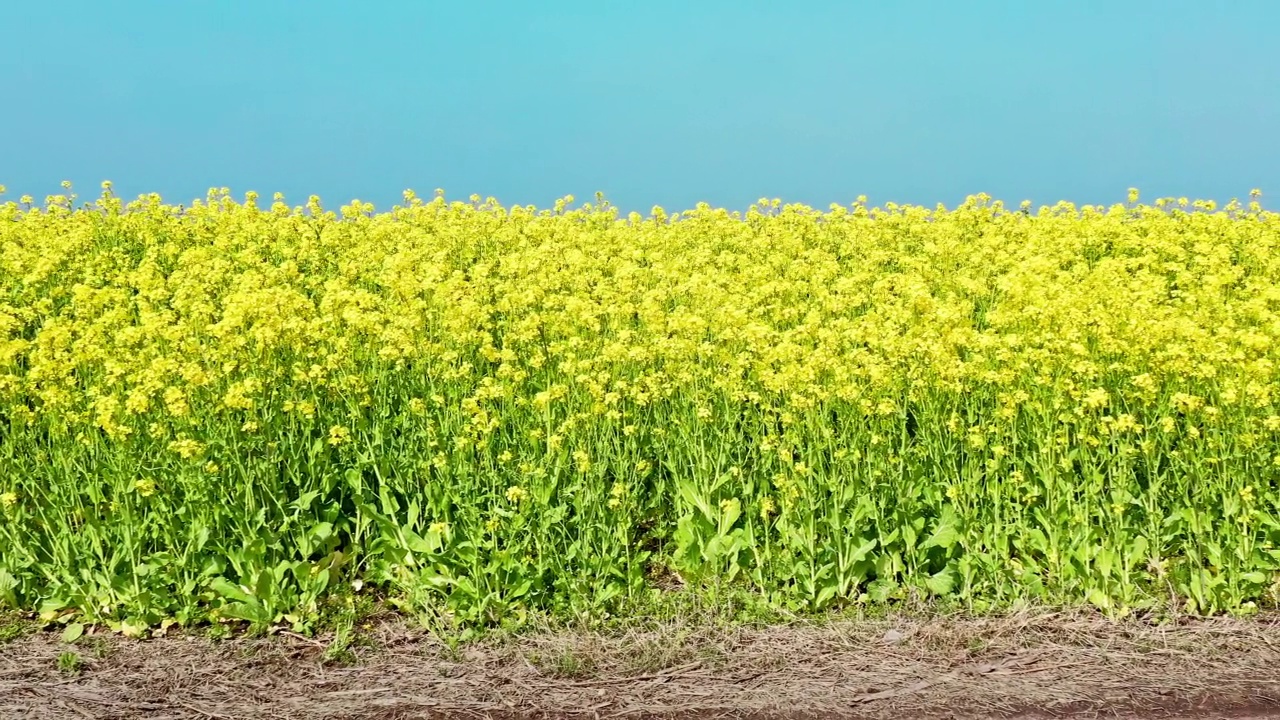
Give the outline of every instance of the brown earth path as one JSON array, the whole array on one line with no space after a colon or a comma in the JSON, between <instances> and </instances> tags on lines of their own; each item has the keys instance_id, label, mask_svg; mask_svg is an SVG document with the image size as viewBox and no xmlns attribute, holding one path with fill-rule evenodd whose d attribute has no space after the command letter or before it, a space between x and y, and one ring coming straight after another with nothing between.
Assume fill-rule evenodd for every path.
<instances>
[{"instance_id":1,"label":"brown earth path","mask_svg":"<svg viewBox=\"0 0 1280 720\"><path fill-rule=\"evenodd\" d=\"M70 648L54 634L38 633L0 646L0 718L78 719L221 720L470 717L515 718L988 718L1003 717L1234 718L1280 717L1280 619L1199 619L1158 626L1137 621L1111 622L1085 613L1045 613L992 619L898 619L747 629L714 629L675 625L612 635L562 631L485 642L454 652L424 633L392 618L361 629L361 643L339 653L331 638L311 639L282 632L267 638L214 641L195 637L170 637L139 641L89 634ZM71 649L82 659L77 672L58 669L58 656Z\"/></svg>"}]
</instances>

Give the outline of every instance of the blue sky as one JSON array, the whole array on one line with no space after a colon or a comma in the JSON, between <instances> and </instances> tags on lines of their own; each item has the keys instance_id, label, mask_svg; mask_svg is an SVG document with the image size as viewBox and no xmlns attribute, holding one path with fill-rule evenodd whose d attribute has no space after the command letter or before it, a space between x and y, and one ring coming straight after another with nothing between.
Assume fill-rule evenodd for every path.
<instances>
[{"instance_id":1,"label":"blue sky","mask_svg":"<svg viewBox=\"0 0 1280 720\"><path fill-rule=\"evenodd\" d=\"M355 197L389 207L406 187L425 195L442 186L450 196L493 195L505 203L546 205L569 192L584 200L599 189L623 209L686 208L700 201L740 209L764 195L823 207L868 195L872 202L954 203L984 191L1008 201L1116 203L1136 184L1148 199L1166 194L1226 200L1260 186L1270 199L1280 193L1280 58L1273 30L1280 25L1280 1L1252 0L1212 3L1171 0L992 0L752 2L748 0L430 1L62 0L55 3L9 3L0 16L8 31L0 55L7 104L0 114L0 184L41 198L69 178L88 197L108 178L124 196L153 191L183 203L215 186L283 193L296 204L315 192L335 206Z\"/></svg>"}]
</instances>

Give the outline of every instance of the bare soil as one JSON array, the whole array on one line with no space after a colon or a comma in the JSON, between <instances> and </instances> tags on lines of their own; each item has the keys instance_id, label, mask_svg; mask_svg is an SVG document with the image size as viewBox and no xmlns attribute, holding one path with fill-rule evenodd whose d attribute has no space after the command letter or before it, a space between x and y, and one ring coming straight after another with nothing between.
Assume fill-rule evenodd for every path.
<instances>
[{"instance_id":1,"label":"bare soil","mask_svg":"<svg viewBox=\"0 0 1280 720\"><path fill-rule=\"evenodd\" d=\"M1136 621L1114 622L1083 613L1042 613L999 618L896 619L762 628L712 629L681 625L609 635L560 630L475 644L456 651L402 621L391 618L360 629L362 642L339 653L332 637L313 639L281 632L266 638L215 641L198 637L168 637L142 641L90 633L69 647L55 634L38 633L0 646L0 718L198 720L481 717L504 718L1000 718L1009 717L1280 718L1280 618L1186 620L1161 626ZM80 668L58 667L58 656L70 651L79 655Z\"/></svg>"}]
</instances>

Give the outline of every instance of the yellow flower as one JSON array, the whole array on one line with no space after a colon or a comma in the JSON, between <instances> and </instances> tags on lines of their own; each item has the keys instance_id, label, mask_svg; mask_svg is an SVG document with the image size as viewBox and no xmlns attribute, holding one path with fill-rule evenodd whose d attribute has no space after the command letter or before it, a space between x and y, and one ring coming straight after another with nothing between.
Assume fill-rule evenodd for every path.
<instances>
[{"instance_id":1,"label":"yellow flower","mask_svg":"<svg viewBox=\"0 0 1280 720\"><path fill-rule=\"evenodd\" d=\"M1116 417L1112 425L1113 430L1120 433L1130 432L1137 433L1141 433L1144 427L1137 422L1136 418L1132 415L1127 413L1123 413Z\"/></svg>"},{"instance_id":2,"label":"yellow flower","mask_svg":"<svg viewBox=\"0 0 1280 720\"><path fill-rule=\"evenodd\" d=\"M136 491L143 497L149 497L155 493L157 487L153 479L140 479L135 481L134 486Z\"/></svg>"},{"instance_id":3,"label":"yellow flower","mask_svg":"<svg viewBox=\"0 0 1280 720\"><path fill-rule=\"evenodd\" d=\"M521 486L510 486L505 493L507 499L511 502L518 503L525 499L529 493Z\"/></svg>"},{"instance_id":4,"label":"yellow flower","mask_svg":"<svg viewBox=\"0 0 1280 720\"><path fill-rule=\"evenodd\" d=\"M334 426L329 429L328 438L328 443L332 446L338 446L350 440L350 431L346 428L342 426Z\"/></svg>"},{"instance_id":5,"label":"yellow flower","mask_svg":"<svg viewBox=\"0 0 1280 720\"><path fill-rule=\"evenodd\" d=\"M973 426L967 432L967 444L974 449L983 449L986 445L986 438L985 434L980 426Z\"/></svg>"},{"instance_id":6,"label":"yellow flower","mask_svg":"<svg viewBox=\"0 0 1280 720\"><path fill-rule=\"evenodd\" d=\"M194 440L184 437L180 437L179 439L171 442L168 445L169 450L174 452L183 458L192 458L203 452L204 446L200 443Z\"/></svg>"},{"instance_id":7,"label":"yellow flower","mask_svg":"<svg viewBox=\"0 0 1280 720\"><path fill-rule=\"evenodd\" d=\"M1171 401L1175 408L1184 413L1190 413L1198 409L1204 405L1204 398L1194 395L1180 392L1174 394Z\"/></svg>"},{"instance_id":8,"label":"yellow flower","mask_svg":"<svg viewBox=\"0 0 1280 720\"><path fill-rule=\"evenodd\" d=\"M1086 408L1093 409L1097 409L1108 403L1109 399L1109 394L1105 389L1099 388L1094 388L1086 393L1082 403Z\"/></svg>"},{"instance_id":9,"label":"yellow flower","mask_svg":"<svg viewBox=\"0 0 1280 720\"><path fill-rule=\"evenodd\" d=\"M760 502L760 516L762 520L767 521L771 515L773 515L776 510L776 506L774 500L769 496L764 496Z\"/></svg>"},{"instance_id":10,"label":"yellow flower","mask_svg":"<svg viewBox=\"0 0 1280 720\"><path fill-rule=\"evenodd\" d=\"M16 505L18 498L17 494L9 490L8 492L0 493L0 507L7 509Z\"/></svg>"},{"instance_id":11,"label":"yellow flower","mask_svg":"<svg viewBox=\"0 0 1280 720\"><path fill-rule=\"evenodd\" d=\"M171 414L177 417L182 417L188 414L189 408L186 396L182 389L175 387L167 387L163 392L163 400L167 408Z\"/></svg>"}]
</instances>

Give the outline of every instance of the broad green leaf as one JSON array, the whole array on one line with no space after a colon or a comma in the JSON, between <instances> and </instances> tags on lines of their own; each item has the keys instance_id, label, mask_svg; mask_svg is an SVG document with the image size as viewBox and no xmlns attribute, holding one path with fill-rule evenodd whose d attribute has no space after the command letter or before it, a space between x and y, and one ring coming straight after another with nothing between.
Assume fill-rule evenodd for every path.
<instances>
[{"instance_id":1,"label":"broad green leaf","mask_svg":"<svg viewBox=\"0 0 1280 720\"><path fill-rule=\"evenodd\" d=\"M938 547L949 550L956 544L960 536L958 521L953 511L948 507L943 513L934 529L921 545L921 549L927 549Z\"/></svg>"},{"instance_id":2,"label":"broad green leaf","mask_svg":"<svg viewBox=\"0 0 1280 720\"><path fill-rule=\"evenodd\" d=\"M82 637L85 631L85 625L79 622L68 624L61 635L62 642L67 643L73 643L81 637Z\"/></svg>"},{"instance_id":3,"label":"broad green leaf","mask_svg":"<svg viewBox=\"0 0 1280 720\"><path fill-rule=\"evenodd\" d=\"M944 596L951 593L955 586L958 575L954 566L949 563L944 569L928 577L925 582L926 586L930 592L937 596Z\"/></svg>"}]
</instances>

